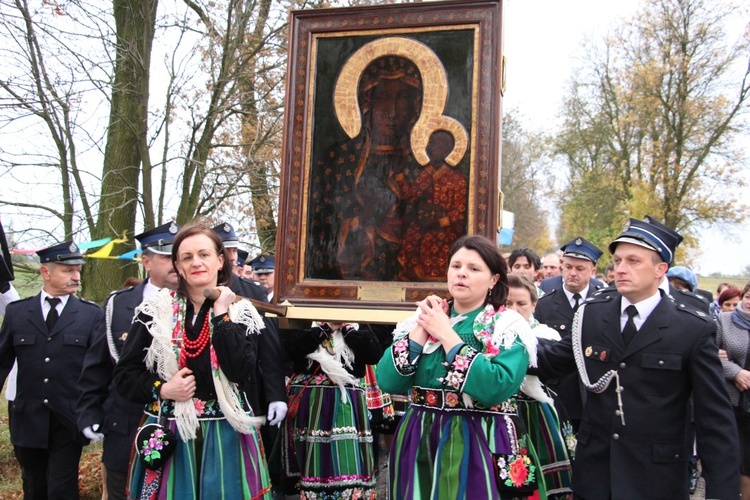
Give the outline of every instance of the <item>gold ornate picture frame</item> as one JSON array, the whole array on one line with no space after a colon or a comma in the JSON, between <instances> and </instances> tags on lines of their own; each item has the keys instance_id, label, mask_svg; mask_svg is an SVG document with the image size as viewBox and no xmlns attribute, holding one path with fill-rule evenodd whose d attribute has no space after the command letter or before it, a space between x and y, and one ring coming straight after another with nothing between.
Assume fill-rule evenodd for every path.
<instances>
[{"instance_id":1,"label":"gold ornate picture frame","mask_svg":"<svg viewBox=\"0 0 750 500\"><path fill-rule=\"evenodd\" d=\"M276 302L304 306L366 311L414 309L414 302L432 293L444 294L449 246L463 234L482 234L496 238L498 209L502 79L501 0L433 2L336 9L296 11L291 14L284 145L276 268Z\"/></svg>"}]
</instances>

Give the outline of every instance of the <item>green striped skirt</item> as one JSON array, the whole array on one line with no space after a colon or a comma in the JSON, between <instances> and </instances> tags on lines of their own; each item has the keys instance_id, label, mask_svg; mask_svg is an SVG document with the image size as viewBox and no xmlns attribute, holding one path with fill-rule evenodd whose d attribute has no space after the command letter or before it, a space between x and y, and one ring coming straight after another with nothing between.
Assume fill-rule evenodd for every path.
<instances>
[{"instance_id":1,"label":"green striped skirt","mask_svg":"<svg viewBox=\"0 0 750 500\"><path fill-rule=\"evenodd\" d=\"M282 432L282 445L281 456L284 479L284 489L287 494L301 493L301 499L312 498L330 500L345 498L375 499L375 467L373 455L373 443L364 389L346 386L345 397L342 402L342 391L321 373L302 392L298 413L292 418L287 417ZM297 395L302 389L309 375L302 375L294 378L290 387L290 396Z\"/></svg>"},{"instance_id":2,"label":"green striped skirt","mask_svg":"<svg viewBox=\"0 0 750 500\"><path fill-rule=\"evenodd\" d=\"M257 429L249 434L240 434L224 419L211 420L201 420L197 438L186 442L180 438L173 455L159 471L151 471L145 468L137 458L131 457L131 467L129 481L129 498L155 500L261 499L268 500L272 498L270 480L263 447ZM172 431L178 434L175 421L170 419L169 424ZM148 416L143 423L157 422L155 417Z\"/></svg>"}]
</instances>

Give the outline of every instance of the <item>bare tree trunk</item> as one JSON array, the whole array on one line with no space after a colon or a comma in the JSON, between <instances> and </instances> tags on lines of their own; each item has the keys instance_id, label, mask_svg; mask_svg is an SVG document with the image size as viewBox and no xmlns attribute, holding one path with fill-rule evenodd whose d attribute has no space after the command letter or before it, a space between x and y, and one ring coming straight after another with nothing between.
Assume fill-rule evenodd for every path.
<instances>
[{"instance_id":1,"label":"bare tree trunk","mask_svg":"<svg viewBox=\"0 0 750 500\"><path fill-rule=\"evenodd\" d=\"M132 246L138 200L138 188L143 153L147 151L146 142L148 102L149 95L148 88L151 51L154 34L157 0L113 0L117 37L116 60L109 124L102 179L102 188L98 219L93 238L112 237L125 233L131 241L128 245L113 249L113 254L119 254ZM136 267L113 260L97 260L91 259L85 277L86 296L93 300L102 301L111 290L118 289L127 276L136 275Z\"/></svg>"}]
</instances>

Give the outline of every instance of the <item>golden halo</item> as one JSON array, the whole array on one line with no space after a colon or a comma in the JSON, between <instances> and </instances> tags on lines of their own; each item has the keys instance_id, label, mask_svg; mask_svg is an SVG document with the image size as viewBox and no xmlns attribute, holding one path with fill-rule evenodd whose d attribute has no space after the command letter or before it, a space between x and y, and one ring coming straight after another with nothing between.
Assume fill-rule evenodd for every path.
<instances>
[{"instance_id":1,"label":"golden halo","mask_svg":"<svg viewBox=\"0 0 750 500\"><path fill-rule=\"evenodd\" d=\"M468 146L468 134L462 125L456 120L443 114L447 99L448 87L445 69L438 57L429 47L417 41L402 37L384 37L368 43L355 52L344 65L337 79L334 91L334 107L338 121L345 132L352 139L361 132L361 115L357 95L358 83L362 73L369 63L380 57L391 55L403 57L413 62L417 67L422 77L423 87L423 96L422 111L410 135L411 148L415 158L420 165L428 164L429 160L426 149L430 136L437 130L443 130L454 136L454 148L444 161L452 166L456 166L465 154Z\"/></svg>"}]
</instances>

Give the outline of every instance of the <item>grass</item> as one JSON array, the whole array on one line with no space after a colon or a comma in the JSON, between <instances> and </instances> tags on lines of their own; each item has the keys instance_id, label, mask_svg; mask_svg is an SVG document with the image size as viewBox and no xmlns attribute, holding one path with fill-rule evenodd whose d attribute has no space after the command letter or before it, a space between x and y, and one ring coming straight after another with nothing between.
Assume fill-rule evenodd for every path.
<instances>
[{"instance_id":1,"label":"grass","mask_svg":"<svg viewBox=\"0 0 750 500\"><path fill-rule=\"evenodd\" d=\"M699 288L710 291L715 294L718 284L726 282L732 284L742 290L747 282L750 281L750 277L742 277L738 276L728 277L713 277L715 276L708 277L698 276Z\"/></svg>"}]
</instances>

